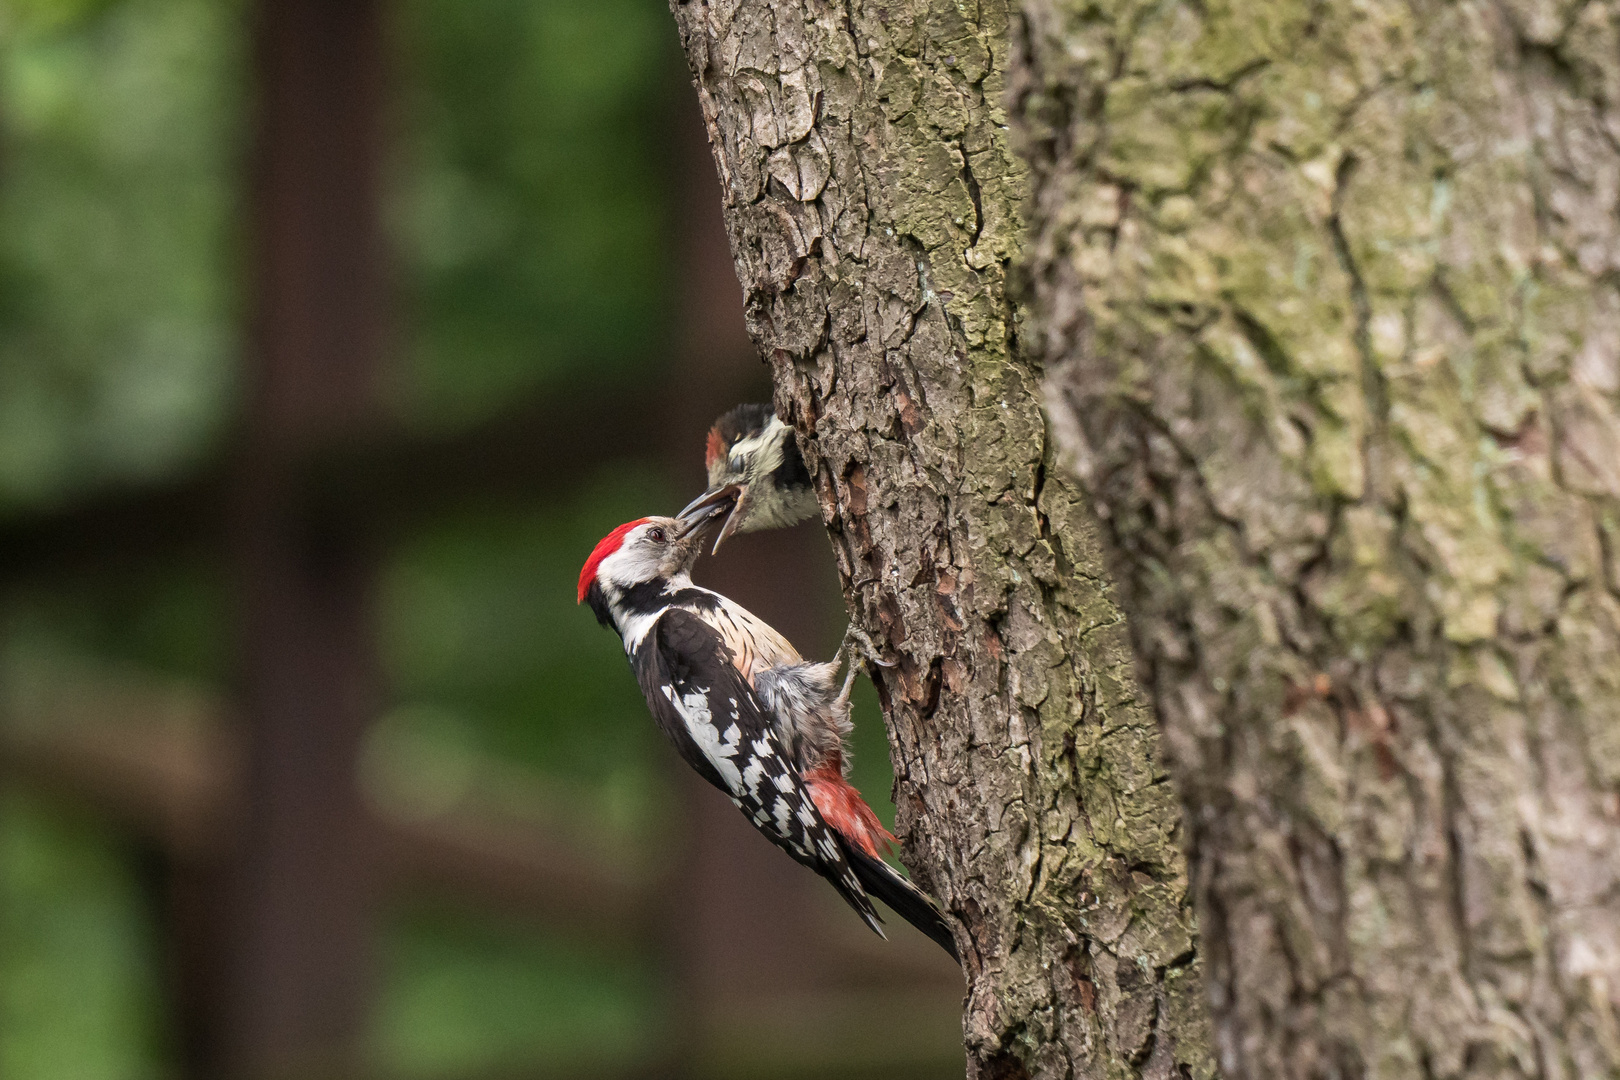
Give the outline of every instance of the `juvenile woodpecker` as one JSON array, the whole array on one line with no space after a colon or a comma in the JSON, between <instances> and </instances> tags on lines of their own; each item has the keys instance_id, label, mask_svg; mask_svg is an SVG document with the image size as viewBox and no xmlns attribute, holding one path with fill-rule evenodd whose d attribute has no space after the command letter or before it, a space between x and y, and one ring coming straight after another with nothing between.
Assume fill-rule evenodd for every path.
<instances>
[{"instance_id":1,"label":"juvenile woodpecker","mask_svg":"<svg viewBox=\"0 0 1620 1080\"><path fill-rule=\"evenodd\" d=\"M701 549L706 524L725 510L712 505L690 518L644 518L621 525L597 544L580 573L577 598L619 634L654 719L682 757L705 780L722 790L765 836L799 862L824 876L879 936L885 936L870 897L874 895L957 958L952 932L931 900L885 862L879 852L895 841L845 776L849 679L838 691L835 676L841 661L808 662L771 626L722 595L693 584L689 572Z\"/></svg>"},{"instance_id":2,"label":"juvenile woodpecker","mask_svg":"<svg viewBox=\"0 0 1620 1080\"><path fill-rule=\"evenodd\" d=\"M816 514L819 508L809 475L792 429L778 418L769 404L745 404L728 411L717 420L708 433L705 459L709 489L682 512L683 519L711 506L730 511L715 539L714 550L735 533L791 526Z\"/></svg>"}]
</instances>

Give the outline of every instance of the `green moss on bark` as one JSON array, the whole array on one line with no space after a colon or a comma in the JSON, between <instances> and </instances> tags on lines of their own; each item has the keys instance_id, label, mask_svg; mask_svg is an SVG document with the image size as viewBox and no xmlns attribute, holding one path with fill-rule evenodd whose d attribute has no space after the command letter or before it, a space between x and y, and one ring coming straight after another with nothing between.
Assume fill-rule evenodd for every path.
<instances>
[{"instance_id":1,"label":"green moss on bark","mask_svg":"<svg viewBox=\"0 0 1620 1080\"><path fill-rule=\"evenodd\" d=\"M1070 463L1097 502L1187 811L1222 1064L1233 1076L1612 1076L1620 1066L1620 740L1613 738L1620 613L1608 522L1620 504L1620 227L1620 5L1613 3L1129 3L1031 0L1014 93L1037 192L1031 272L1046 355L1063 361L1051 384L1053 415Z\"/></svg>"},{"instance_id":2,"label":"green moss on bark","mask_svg":"<svg viewBox=\"0 0 1620 1080\"><path fill-rule=\"evenodd\" d=\"M778 412L795 422L819 487L853 616L891 650L898 666L879 677L897 776L896 798L907 863L960 923L969 990L964 1025L971 1076L1208 1077L1213 1068L1200 1001L1185 865L1176 844L1178 813L1157 757L1157 734L1132 677L1129 644L1101 568L1097 535L1072 481L1054 471L1041 406L1041 369L1021 350L1006 275L1020 248L1026 173L1009 148L1003 102L1008 63L1007 6L928 0L828 3L775 0L699 0L674 6L726 190L726 212L754 337L775 367Z\"/></svg>"}]
</instances>

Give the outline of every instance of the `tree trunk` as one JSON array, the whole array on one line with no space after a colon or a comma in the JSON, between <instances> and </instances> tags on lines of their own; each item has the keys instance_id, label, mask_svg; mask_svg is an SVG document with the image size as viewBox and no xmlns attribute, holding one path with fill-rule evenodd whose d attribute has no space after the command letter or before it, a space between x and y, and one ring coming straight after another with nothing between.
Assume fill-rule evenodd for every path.
<instances>
[{"instance_id":1,"label":"tree trunk","mask_svg":"<svg viewBox=\"0 0 1620 1080\"><path fill-rule=\"evenodd\" d=\"M1156 731L1134 683L1125 628L1102 575L1096 529L1081 511L1073 482L1051 472L1037 366L1021 353L1005 280L1018 246L1026 175L1008 147L1003 106L1008 12L1003 2L970 9L946 0L678 0L673 4L724 185L726 216L754 340L773 363L778 412L795 425L817 482L850 609L898 665L877 676L897 775L896 798L906 863L956 920L968 979L965 1036L971 1077L1209 1077L1213 1070L1175 803L1158 760Z\"/></svg>"},{"instance_id":2,"label":"tree trunk","mask_svg":"<svg viewBox=\"0 0 1620 1080\"><path fill-rule=\"evenodd\" d=\"M1184 803L1221 1066L1231 1077L1614 1077L1620 1070L1620 504L1620 3L1546 1L1197 4L1029 0L1015 68L1013 100L1034 170L1033 316L1051 361L1053 429L1099 512L1144 683L1151 692Z\"/></svg>"}]
</instances>

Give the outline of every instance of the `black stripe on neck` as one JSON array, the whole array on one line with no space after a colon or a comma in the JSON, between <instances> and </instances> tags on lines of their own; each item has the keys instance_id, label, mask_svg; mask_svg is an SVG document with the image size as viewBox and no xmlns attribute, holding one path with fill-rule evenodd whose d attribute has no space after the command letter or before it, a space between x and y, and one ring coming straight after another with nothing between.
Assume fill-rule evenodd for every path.
<instances>
[{"instance_id":1,"label":"black stripe on neck","mask_svg":"<svg viewBox=\"0 0 1620 1080\"><path fill-rule=\"evenodd\" d=\"M586 594L586 602L601 625L617 629L613 619L606 595L599 582L593 580Z\"/></svg>"},{"instance_id":2,"label":"black stripe on neck","mask_svg":"<svg viewBox=\"0 0 1620 1080\"><path fill-rule=\"evenodd\" d=\"M670 592L666 590L668 584L666 580L659 579L633 585L621 593L616 607L622 612L635 615L648 614L666 607L678 606L692 610L713 610L718 607L718 600L713 593L695 586L686 586Z\"/></svg>"}]
</instances>

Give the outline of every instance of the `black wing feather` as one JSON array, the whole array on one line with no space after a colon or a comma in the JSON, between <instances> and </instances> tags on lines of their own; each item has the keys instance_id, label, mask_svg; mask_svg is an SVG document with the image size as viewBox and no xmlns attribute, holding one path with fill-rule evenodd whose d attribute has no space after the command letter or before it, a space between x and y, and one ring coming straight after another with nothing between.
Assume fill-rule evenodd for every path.
<instances>
[{"instance_id":1,"label":"black wing feather","mask_svg":"<svg viewBox=\"0 0 1620 1080\"><path fill-rule=\"evenodd\" d=\"M854 845L846 845L845 849L855 873L868 893L886 903L893 911L937 943L956 961L960 961L951 929L934 903L914 885L885 862Z\"/></svg>"},{"instance_id":2,"label":"black wing feather","mask_svg":"<svg viewBox=\"0 0 1620 1080\"><path fill-rule=\"evenodd\" d=\"M795 859L825 877L880 936L880 920L846 854L842 840L822 818L751 687L733 665L726 646L717 631L691 612L672 607L658 618L632 653L637 678L656 722L689 765L713 785L727 794L760 831Z\"/></svg>"}]
</instances>

